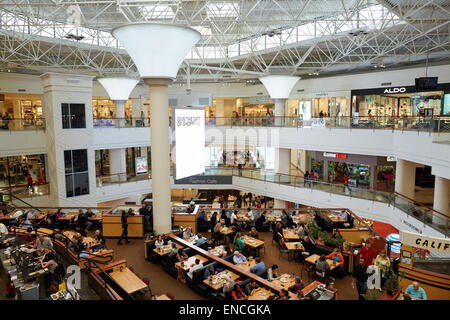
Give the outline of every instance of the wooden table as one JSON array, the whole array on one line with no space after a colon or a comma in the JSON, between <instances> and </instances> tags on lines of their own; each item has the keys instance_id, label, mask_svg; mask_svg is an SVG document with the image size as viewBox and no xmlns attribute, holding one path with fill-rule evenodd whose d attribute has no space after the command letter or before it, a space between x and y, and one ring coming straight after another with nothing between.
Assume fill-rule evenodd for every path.
<instances>
[{"instance_id":1,"label":"wooden table","mask_svg":"<svg viewBox=\"0 0 450 320\"><path fill-rule=\"evenodd\" d=\"M48 214L48 211L44 211L46 212L39 212L37 215L33 216L30 220L34 221L35 222L39 221L46 218Z\"/></svg>"},{"instance_id":2,"label":"wooden table","mask_svg":"<svg viewBox=\"0 0 450 320\"><path fill-rule=\"evenodd\" d=\"M285 244L288 250L293 251L303 251L304 249L302 242L285 242Z\"/></svg>"},{"instance_id":3,"label":"wooden table","mask_svg":"<svg viewBox=\"0 0 450 320\"><path fill-rule=\"evenodd\" d=\"M303 293L306 297L306 293L307 294L313 290L318 286L320 285L324 285L324 284L318 281L313 281L304 288L302 290ZM327 289L334 293L334 297L333 300L336 300L337 298L337 294L336 296L337 290L338 289L332 289L334 290Z\"/></svg>"},{"instance_id":4,"label":"wooden table","mask_svg":"<svg viewBox=\"0 0 450 320\"><path fill-rule=\"evenodd\" d=\"M314 219L314 218L311 214L307 213L300 213L292 216L293 222L298 224L299 223L303 223L305 224L310 221Z\"/></svg>"},{"instance_id":5,"label":"wooden table","mask_svg":"<svg viewBox=\"0 0 450 320\"><path fill-rule=\"evenodd\" d=\"M347 219L342 218L340 217L338 212L334 213L335 212L321 212L320 214L324 216L332 222L332 223L347 222Z\"/></svg>"},{"instance_id":6,"label":"wooden table","mask_svg":"<svg viewBox=\"0 0 450 320\"><path fill-rule=\"evenodd\" d=\"M286 241L295 240L300 240L300 239L299 235L294 231L296 230L290 229L283 229L283 236Z\"/></svg>"},{"instance_id":7,"label":"wooden table","mask_svg":"<svg viewBox=\"0 0 450 320\"><path fill-rule=\"evenodd\" d=\"M236 267L238 267L247 271L248 272L250 272L250 268L251 268L256 265L256 262L254 258L252 259L247 259L247 261L237 264Z\"/></svg>"},{"instance_id":8,"label":"wooden table","mask_svg":"<svg viewBox=\"0 0 450 320\"><path fill-rule=\"evenodd\" d=\"M189 257L187 260L175 263L176 268L181 269L185 271L187 271L189 270L191 266L195 264L195 260L198 259L203 263L204 263L210 260L209 259L198 254L197 255Z\"/></svg>"},{"instance_id":9,"label":"wooden table","mask_svg":"<svg viewBox=\"0 0 450 320\"><path fill-rule=\"evenodd\" d=\"M305 259L305 261L315 266L316 265L316 261L320 258L320 256L316 254L313 254ZM326 260L326 261L330 267L330 271L334 269L339 265L337 264L335 264L333 260L327 259Z\"/></svg>"},{"instance_id":10,"label":"wooden table","mask_svg":"<svg viewBox=\"0 0 450 320\"><path fill-rule=\"evenodd\" d=\"M267 300L269 297L274 295L274 293L269 290L265 288L260 287L254 291L252 295L248 296L248 300Z\"/></svg>"},{"instance_id":11,"label":"wooden table","mask_svg":"<svg viewBox=\"0 0 450 320\"><path fill-rule=\"evenodd\" d=\"M89 237L83 237L82 240L82 242L86 245L88 249L92 247L94 247L101 244L101 242L94 239L95 238ZM71 240L74 238L77 233L73 231L64 231L63 234L69 238Z\"/></svg>"},{"instance_id":12,"label":"wooden table","mask_svg":"<svg viewBox=\"0 0 450 320\"><path fill-rule=\"evenodd\" d=\"M164 293L163 295L158 296L157 295L156 300L173 300L171 299L166 295Z\"/></svg>"},{"instance_id":13,"label":"wooden table","mask_svg":"<svg viewBox=\"0 0 450 320\"><path fill-rule=\"evenodd\" d=\"M171 245L167 244L161 247L159 252L158 248L154 248L153 251L154 252L161 256L164 256L170 253L171 251ZM179 243L175 243L178 250L179 249L184 247L178 244Z\"/></svg>"},{"instance_id":14,"label":"wooden table","mask_svg":"<svg viewBox=\"0 0 450 320\"><path fill-rule=\"evenodd\" d=\"M216 275L213 275L202 281L216 291L221 289L224 286L225 282L222 277L226 274L228 273L230 276L232 280L237 280L240 276L226 269ZM216 283L214 284L209 282L210 278L216 281Z\"/></svg>"},{"instance_id":15,"label":"wooden table","mask_svg":"<svg viewBox=\"0 0 450 320\"><path fill-rule=\"evenodd\" d=\"M238 214L237 217L237 221L240 222L248 222L250 221L250 217L246 214Z\"/></svg>"},{"instance_id":16,"label":"wooden table","mask_svg":"<svg viewBox=\"0 0 450 320\"><path fill-rule=\"evenodd\" d=\"M245 235L246 236L242 236L242 238L247 246L248 246L255 249L259 247L264 245L264 241L259 239L258 239Z\"/></svg>"},{"instance_id":17,"label":"wooden table","mask_svg":"<svg viewBox=\"0 0 450 320\"><path fill-rule=\"evenodd\" d=\"M102 219L102 214L100 213L98 213L93 216L88 218L88 220L93 221L101 221Z\"/></svg>"},{"instance_id":18,"label":"wooden table","mask_svg":"<svg viewBox=\"0 0 450 320\"><path fill-rule=\"evenodd\" d=\"M132 294L139 291L144 289L148 286L138 277L130 270L126 267L121 271L117 271L110 273L110 275L121 287L125 289L127 293Z\"/></svg>"},{"instance_id":19,"label":"wooden table","mask_svg":"<svg viewBox=\"0 0 450 320\"><path fill-rule=\"evenodd\" d=\"M232 227L225 227L220 229L220 233L226 236L228 236L228 235L233 233L234 231Z\"/></svg>"},{"instance_id":20,"label":"wooden table","mask_svg":"<svg viewBox=\"0 0 450 320\"><path fill-rule=\"evenodd\" d=\"M208 252L215 256L220 256L224 253L225 249L226 248L222 245L218 246L216 246L216 247L210 250L208 250Z\"/></svg>"},{"instance_id":21,"label":"wooden table","mask_svg":"<svg viewBox=\"0 0 450 320\"><path fill-rule=\"evenodd\" d=\"M69 221L73 219L80 214L78 213L80 212L69 212L67 213L62 217L57 220L59 221Z\"/></svg>"},{"instance_id":22,"label":"wooden table","mask_svg":"<svg viewBox=\"0 0 450 320\"><path fill-rule=\"evenodd\" d=\"M287 273L283 274L276 279L271 281L273 284L281 288L286 289L295 284L295 276L294 276L291 274L285 274ZM281 280L285 280L286 281L281 281Z\"/></svg>"},{"instance_id":23,"label":"wooden table","mask_svg":"<svg viewBox=\"0 0 450 320\"><path fill-rule=\"evenodd\" d=\"M17 210L13 210L15 211L12 211L8 213L1 217L0 216L0 220L8 220L15 219L11 217L16 213Z\"/></svg>"},{"instance_id":24,"label":"wooden table","mask_svg":"<svg viewBox=\"0 0 450 320\"><path fill-rule=\"evenodd\" d=\"M266 213L265 218L266 216L266 221L269 222L281 222L281 215L279 215L271 213Z\"/></svg>"}]
</instances>

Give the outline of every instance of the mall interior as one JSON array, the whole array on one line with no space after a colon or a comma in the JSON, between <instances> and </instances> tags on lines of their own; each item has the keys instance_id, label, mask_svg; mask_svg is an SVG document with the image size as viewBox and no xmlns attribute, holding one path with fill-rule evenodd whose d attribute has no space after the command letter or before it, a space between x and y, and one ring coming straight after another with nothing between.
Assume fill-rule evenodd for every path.
<instances>
[{"instance_id":1,"label":"mall interior","mask_svg":"<svg viewBox=\"0 0 450 320\"><path fill-rule=\"evenodd\" d=\"M35 0L20 4L15 1L2 1L0 12L0 300L450 300L450 84L449 3L444 1L333 1L195 1L74 1L70 4ZM76 287L72 284L69 269L77 265L81 279Z\"/></svg>"}]
</instances>

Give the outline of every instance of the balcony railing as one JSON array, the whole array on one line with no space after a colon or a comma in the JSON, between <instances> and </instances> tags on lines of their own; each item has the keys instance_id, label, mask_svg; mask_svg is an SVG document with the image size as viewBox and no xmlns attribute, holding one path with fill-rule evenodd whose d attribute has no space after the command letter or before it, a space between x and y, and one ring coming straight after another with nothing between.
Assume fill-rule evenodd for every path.
<instances>
[{"instance_id":1,"label":"balcony railing","mask_svg":"<svg viewBox=\"0 0 450 320\"><path fill-rule=\"evenodd\" d=\"M281 185L288 185L294 187L320 191L373 201L385 203L399 209L427 225L448 236L449 234L449 220L447 216L412 199L410 199L400 194L373 189L354 186L346 186L341 183L334 183L305 179L300 176L282 174L256 169L248 169L208 167L203 175L214 175L233 176L274 183ZM151 173L141 176L120 173L114 175L97 177L97 186L107 185L113 183L123 183L148 179L151 179Z\"/></svg>"},{"instance_id":2,"label":"balcony railing","mask_svg":"<svg viewBox=\"0 0 450 320\"><path fill-rule=\"evenodd\" d=\"M0 192L3 196L3 201L8 202L12 201L15 199L28 199L43 196L49 194L49 184L47 183L33 184L32 189L28 188L26 184L22 184L14 186L9 187L0 187Z\"/></svg>"},{"instance_id":3,"label":"balcony railing","mask_svg":"<svg viewBox=\"0 0 450 320\"><path fill-rule=\"evenodd\" d=\"M26 119L0 119L0 132L4 130L15 131L41 130L45 130L45 118L40 117L42 118Z\"/></svg>"},{"instance_id":4,"label":"balcony railing","mask_svg":"<svg viewBox=\"0 0 450 320\"><path fill-rule=\"evenodd\" d=\"M437 132L450 132L450 116L440 116L424 117L420 116L410 117L387 117L383 116L363 117L349 117L345 116L337 117L327 117L313 118L309 120L301 120L297 117L292 116L280 117L248 117L221 117L205 118L205 125L210 126L247 127L290 127L301 128L305 127L310 128L347 128L379 130L399 130L403 131L407 130L414 131ZM150 127L150 118L94 118L94 128L121 128L144 127Z\"/></svg>"}]
</instances>

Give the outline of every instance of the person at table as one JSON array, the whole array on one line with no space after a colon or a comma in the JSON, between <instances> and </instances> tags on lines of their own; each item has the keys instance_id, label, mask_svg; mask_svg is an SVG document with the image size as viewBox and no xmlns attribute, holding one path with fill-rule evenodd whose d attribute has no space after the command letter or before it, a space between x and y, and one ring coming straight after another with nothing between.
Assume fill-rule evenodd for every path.
<instances>
[{"instance_id":1,"label":"person at table","mask_svg":"<svg viewBox=\"0 0 450 320\"><path fill-rule=\"evenodd\" d=\"M363 256L365 260L365 265L368 266L373 265L373 262L377 255L375 251L372 247L372 245L370 241L368 239L365 244L366 245L362 247L360 252L361 256Z\"/></svg>"},{"instance_id":2,"label":"person at table","mask_svg":"<svg viewBox=\"0 0 450 320\"><path fill-rule=\"evenodd\" d=\"M55 270L58 265L58 258L56 253L53 249L52 247L45 247L43 253L44 253L42 257L39 260L40 266L41 264L42 269L48 268L50 272L50 273L54 273Z\"/></svg>"},{"instance_id":3,"label":"person at table","mask_svg":"<svg viewBox=\"0 0 450 320\"><path fill-rule=\"evenodd\" d=\"M0 238L2 238L6 236L6 234L7 236L9 232L6 226L2 223L0 223Z\"/></svg>"},{"instance_id":4,"label":"person at table","mask_svg":"<svg viewBox=\"0 0 450 320\"><path fill-rule=\"evenodd\" d=\"M29 221L36 216L37 216L37 212L34 208L26 212L26 220Z\"/></svg>"},{"instance_id":5,"label":"person at table","mask_svg":"<svg viewBox=\"0 0 450 320\"><path fill-rule=\"evenodd\" d=\"M26 228L27 227L32 227L32 225L31 221L27 219L26 215L22 215L22 216L18 218L18 225Z\"/></svg>"},{"instance_id":6,"label":"person at table","mask_svg":"<svg viewBox=\"0 0 450 320\"><path fill-rule=\"evenodd\" d=\"M259 237L259 235L255 227L252 227L249 233L248 232L248 236L252 237L256 239L260 238Z\"/></svg>"},{"instance_id":7,"label":"person at table","mask_svg":"<svg viewBox=\"0 0 450 320\"><path fill-rule=\"evenodd\" d=\"M65 214L60 207L55 214L54 217L55 215L55 220L57 221L65 216Z\"/></svg>"},{"instance_id":8,"label":"person at table","mask_svg":"<svg viewBox=\"0 0 450 320\"><path fill-rule=\"evenodd\" d=\"M259 287L256 281L257 280L251 279L249 283L245 286L245 291L244 289L245 294L249 296L253 294Z\"/></svg>"},{"instance_id":9,"label":"person at table","mask_svg":"<svg viewBox=\"0 0 450 320\"><path fill-rule=\"evenodd\" d=\"M267 269L267 278L270 282L278 277L278 265L275 264L273 265Z\"/></svg>"},{"instance_id":10,"label":"person at table","mask_svg":"<svg viewBox=\"0 0 450 320\"><path fill-rule=\"evenodd\" d=\"M288 215L286 211L287 210L283 210L282 212L281 219L281 224L283 228L287 227L288 223Z\"/></svg>"},{"instance_id":11,"label":"person at table","mask_svg":"<svg viewBox=\"0 0 450 320\"><path fill-rule=\"evenodd\" d=\"M38 225L44 227L51 227L52 225L52 220L50 216L47 216L46 218L40 221Z\"/></svg>"},{"instance_id":12,"label":"person at table","mask_svg":"<svg viewBox=\"0 0 450 320\"><path fill-rule=\"evenodd\" d=\"M212 232L217 222L217 212L213 212L213 213L208 224L208 231L211 231ZM213 237L213 234L212 235Z\"/></svg>"},{"instance_id":13,"label":"person at table","mask_svg":"<svg viewBox=\"0 0 450 320\"><path fill-rule=\"evenodd\" d=\"M288 299L290 300L304 300L304 295L302 291L303 290L298 290L296 294L292 297Z\"/></svg>"},{"instance_id":14,"label":"person at table","mask_svg":"<svg viewBox=\"0 0 450 320\"><path fill-rule=\"evenodd\" d=\"M44 254L44 249L48 247L49 247L53 248L53 244L50 238L41 234L37 237L34 247L32 244L31 246L35 248L38 255L40 255Z\"/></svg>"},{"instance_id":15,"label":"person at table","mask_svg":"<svg viewBox=\"0 0 450 320\"><path fill-rule=\"evenodd\" d=\"M300 290L301 290L305 287L304 284L299 276L296 276L295 279L295 283L287 289L291 292L294 293L295 293Z\"/></svg>"},{"instance_id":16,"label":"person at table","mask_svg":"<svg viewBox=\"0 0 450 320\"><path fill-rule=\"evenodd\" d=\"M85 251L87 250L85 243L83 243L83 238L81 234L77 232L71 240L71 244L70 242L69 247L79 258L83 258L89 256L89 252Z\"/></svg>"},{"instance_id":17,"label":"person at table","mask_svg":"<svg viewBox=\"0 0 450 320\"><path fill-rule=\"evenodd\" d=\"M128 213L127 211L128 215L128 216L132 216L135 215L135 214L132 208L129 208Z\"/></svg>"},{"instance_id":18,"label":"person at table","mask_svg":"<svg viewBox=\"0 0 450 320\"><path fill-rule=\"evenodd\" d=\"M289 291L285 289L282 289L279 296L279 300L289 300Z\"/></svg>"},{"instance_id":19,"label":"person at table","mask_svg":"<svg viewBox=\"0 0 450 320\"><path fill-rule=\"evenodd\" d=\"M186 260L189 258L187 254L180 248L177 253L176 256L176 260L177 262L181 262ZM182 282L184 283L185 281L185 277L184 273L182 269L178 269L177 276L177 280Z\"/></svg>"},{"instance_id":20,"label":"person at table","mask_svg":"<svg viewBox=\"0 0 450 320\"><path fill-rule=\"evenodd\" d=\"M191 280L193 277L193 273L197 270L203 268L203 264L199 258L195 259L195 263L191 265L188 272L187 271L187 275Z\"/></svg>"},{"instance_id":21,"label":"person at table","mask_svg":"<svg viewBox=\"0 0 450 320\"><path fill-rule=\"evenodd\" d=\"M176 243L172 242L170 245L170 251L169 256L172 255L177 255L178 253L178 246L177 248Z\"/></svg>"},{"instance_id":22,"label":"person at table","mask_svg":"<svg viewBox=\"0 0 450 320\"><path fill-rule=\"evenodd\" d=\"M79 226L82 231L86 232L90 230L93 224L89 219L95 215L90 208L85 212L83 211L75 218L74 222L77 222Z\"/></svg>"},{"instance_id":23,"label":"person at table","mask_svg":"<svg viewBox=\"0 0 450 320\"><path fill-rule=\"evenodd\" d=\"M212 238L216 240L218 240L222 239L222 236L220 232L223 227L225 227L225 223L220 220L217 221L219 222L217 222L212 230Z\"/></svg>"},{"instance_id":24,"label":"person at table","mask_svg":"<svg viewBox=\"0 0 450 320\"><path fill-rule=\"evenodd\" d=\"M230 224L233 225L236 221L237 223L237 219L238 219L236 212L237 214L237 211L232 211L230 217Z\"/></svg>"},{"instance_id":25,"label":"person at table","mask_svg":"<svg viewBox=\"0 0 450 320\"><path fill-rule=\"evenodd\" d=\"M223 279L225 280L225 284L223 286L222 291L222 295L225 297L227 297L232 291L234 288L235 282L228 274L226 275L225 275Z\"/></svg>"},{"instance_id":26,"label":"person at table","mask_svg":"<svg viewBox=\"0 0 450 320\"><path fill-rule=\"evenodd\" d=\"M247 258L242 254L238 251L235 251L234 254L233 259L233 263L236 264L237 264L247 261Z\"/></svg>"},{"instance_id":27,"label":"person at table","mask_svg":"<svg viewBox=\"0 0 450 320\"><path fill-rule=\"evenodd\" d=\"M94 236L94 240L97 242L99 242L99 244L91 248L91 249L95 251L100 250L104 248L105 248L106 241L101 231L100 230L96 230Z\"/></svg>"},{"instance_id":28,"label":"person at table","mask_svg":"<svg viewBox=\"0 0 450 320\"><path fill-rule=\"evenodd\" d=\"M333 251L333 252L326 256L326 258L332 260L337 264L339 268L343 268L344 264L344 259L341 253L339 248L335 248Z\"/></svg>"},{"instance_id":29,"label":"person at table","mask_svg":"<svg viewBox=\"0 0 450 320\"><path fill-rule=\"evenodd\" d=\"M205 269L204 274L204 279L208 279L211 275L215 275L217 272L213 265L210 265L209 267Z\"/></svg>"},{"instance_id":30,"label":"person at table","mask_svg":"<svg viewBox=\"0 0 450 320\"><path fill-rule=\"evenodd\" d=\"M224 251L222 255L221 254L221 258L224 258L232 254L232 252L229 246L224 246Z\"/></svg>"},{"instance_id":31,"label":"person at table","mask_svg":"<svg viewBox=\"0 0 450 320\"><path fill-rule=\"evenodd\" d=\"M232 300L247 300L248 297L247 296L243 291L240 285L236 283L235 283L232 291L231 292L231 296Z\"/></svg>"},{"instance_id":32,"label":"person at table","mask_svg":"<svg viewBox=\"0 0 450 320\"><path fill-rule=\"evenodd\" d=\"M270 226L270 225L267 221L266 216L267 212L265 210L258 218L255 223L255 227L260 230L264 228L264 226Z\"/></svg>"},{"instance_id":33,"label":"person at table","mask_svg":"<svg viewBox=\"0 0 450 320\"><path fill-rule=\"evenodd\" d=\"M384 249L380 251L380 252L377 256L374 261L374 265L378 267L380 270L380 283L382 288L386 280L386 275L389 270L391 265L390 260L387 256L386 254L386 250Z\"/></svg>"},{"instance_id":34,"label":"person at table","mask_svg":"<svg viewBox=\"0 0 450 320\"><path fill-rule=\"evenodd\" d=\"M365 261L364 257L361 256L358 264L355 265L352 275L353 279L352 283L352 287L355 288L355 284L358 294L359 301L360 300L364 300L366 299L362 296L366 294L367 290L367 280L370 275L372 275L367 272L367 266L365 265Z\"/></svg>"},{"instance_id":35,"label":"person at table","mask_svg":"<svg viewBox=\"0 0 450 320\"><path fill-rule=\"evenodd\" d=\"M185 229L183 233L183 239L186 239L184 240L188 239L193 236L192 232L190 227L189 227L185 228Z\"/></svg>"},{"instance_id":36,"label":"person at table","mask_svg":"<svg viewBox=\"0 0 450 320\"><path fill-rule=\"evenodd\" d=\"M256 257L255 260L256 264L252 267L250 268L250 272L257 274L265 270L266 267L265 266L264 262L258 257Z\"/></svg>"},{"instance_id":37,"label":"person at table","mask_svg":"<svg viewBox=\"0 0 450 320\"><path fill-rule=\"evenodd\" d=\"M413 283L408 286L405 292L407 294L414 300L426 300L427 298L425 291L422 287L420 287L418 282L416 281L413 282Z\"/></svg>"},{"instance_id":38,"label":"person at table","mask_svg":"<svg viewBox=\"0 0 450 320\"><path fill-rule=\"evenodd\" d=\"M199 229L202 228L206 227L208 230L208 224L206 220L206 215L204 210L202 210L199 215L197 219Z\"/></svg>"},{"instance_id":39,"label":"person at table","mask_svg":"<svg viewBox=\"0 0 450 320\"><path fill-rule=\"evenodd\" d=\"M304 239L304 238L306 234L305 227L303 223L299 223L297 229L296 228L296 233L297 233L300 239Z\"/></svg>"},{"instance_id":40,"label":"person at table","mask_svg":"<svg viewBox=\"0 0 450 320\"><path fill-rule=\"evenodd\" d=\"M239 231L236 235L234 243L235 245L235 249L241 252L244 252L246 249L245 245L245 241L242 239L242 235Z\"/></svg>"},{"instance_id":41,"label":"person at table","mask_svg":"<svg viewBox=\"0 0 450 320\"><path fill-rule=\"evenodd\" d=\"M303 239L302 243L305 250L305 252L309 253L311 255L315 251L315 247L311 242L307 234L303 238Z\"/></svg>"},{"instance_id":42,"label":"person at table","mask_svg":"<svg viewBox=\"0 0 450 320\"><path fill-rule=\"evenodd\" d=\"M328 278L329 276L330 267L327 261L326 262L326 257L323 253L318 260L316 262L316 270L324 274L325 278Z\"/></svg>"},{"instance_id":43,"label":"person at table","mask_svg":"<svg viewBox=\"0 0 450 320\"><path fill-rule=\"evenodd\" d=\"M275 227L272 232L273 232L273 240L277 242L278 244L279 242L279 235L282 234L282 226L280 222L277 222L275 226Z\"/></svg>"},{"instance_id":44,"label":"person at table","mask_svg":"<svg viewBox=\"0 0 450 320\"><path fill-rule=\"evenodd\" d=\"M164 242L162 237L160 234L155 242L155 246L156 248L160 248L164 246Z\"/></svg>"},{"instance_id":45,"label":"person at table","mask_svg":"<svg viewBox=\"0 0 450 320\"><path fill-rule=\"evenodd\" d=\"M208 240L203 236L199 233L197 235L197 240L196 245L199 246L204 245L202 244L207 243Z\"/></svg>"},{"instance_id":46,"label":"person at table","mask_svg":"<svg viewBox=\"0 0 450 320\"><path fill-rule=\"evenodd\" d=\"M339 218L344 220L345 221L349 220L348 219L348 215L346 211L345 210L341 210L341 212L339 214Z\"/></svg>"}]
</instances>

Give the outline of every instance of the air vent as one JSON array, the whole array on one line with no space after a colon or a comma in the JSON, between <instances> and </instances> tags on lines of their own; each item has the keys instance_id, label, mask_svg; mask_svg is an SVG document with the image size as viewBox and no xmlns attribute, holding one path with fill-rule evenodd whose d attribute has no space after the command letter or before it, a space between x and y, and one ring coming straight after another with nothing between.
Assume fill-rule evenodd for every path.
<instances>
[{"instance_id":1,"label":"air vent","mask_svg":"<svg viewBox=\"0 0 450 320\"><path fill-rule=\"evenodd\" d=\"M304 89L298 89L297 92L304 92Z\"/></svg>"},{"instance_id":2,"label":"air vent","mask_svg":"<svg viewBox=\"0 0 450 320\"><path fill-rule=\"evenodd\" d=\"M18 92L26 92L26 89L18 89Z\"/></svg>"},{"instance_id":3,"label":"air vent","mask_svg":"<svg viewBox=\"0 0 450 320\"><path fill-rule=\"evenodd\" d=\"M176 98L169 98L169 106L173 107L177 107L178 105L178 99Z\"/></svg>"},{"instance_id":4,"label":"air vent","mask_svg":"<svg viewBox=\"0 0 450 320\"><path fill-rule=\"evenodd\" d=\"M230 78L233 76L229 75L223 75L222 79L223 78Z\"/></svg>"},{"instance_id":5,"label":"air vent","mask_svg":"<svg viewBox=\"0 0 450 320\"><path fill-rule=\"evenodd\" d=\"M257 95L263 95L263 92L258 92Z\"/></svg>"},{"instance_id":6,"label":"air vent","mask_svg":"<svg viewBox=\"0 0 450 320\"><path fill-rule=\"evenodd\" d=\"M386 83L381 83L381 86L387 86L392 85L392 82L384 82Z\"/></svg>"},{"instance_id":7,"label":"air vent","mask_svg":"<svg viewBox=\"0 0 450 320\"><path fill-rule=\"evenodd\" d=\"M206 105L211 105L210 100L208 97L201 97L198 99L199 105L208 106Z\"/></svg>"}]
</instances>

